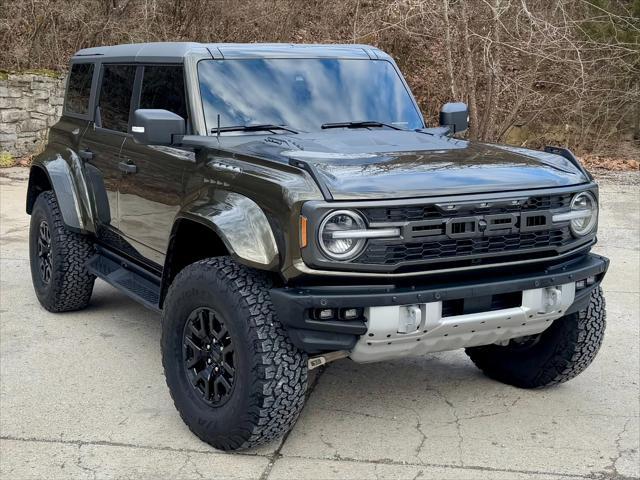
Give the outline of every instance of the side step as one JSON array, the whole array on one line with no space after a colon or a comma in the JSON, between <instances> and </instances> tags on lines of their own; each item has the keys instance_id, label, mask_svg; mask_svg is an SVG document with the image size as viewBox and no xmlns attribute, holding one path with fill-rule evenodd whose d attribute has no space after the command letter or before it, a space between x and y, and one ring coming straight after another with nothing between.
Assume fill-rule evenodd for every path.
<instances>
[{"instance_id":1,"label":"side step","mask_svg":"<svg viewBox=\"0 0 640 480\"><path fill-rule=\"evenodd\" d=\"M122 257L110 251L99 249L97 254L92 257L87 263L87 270L151 310L160 312L159 303L161 281L159 277L136 265Z\"/></svg>"}]
</instances>

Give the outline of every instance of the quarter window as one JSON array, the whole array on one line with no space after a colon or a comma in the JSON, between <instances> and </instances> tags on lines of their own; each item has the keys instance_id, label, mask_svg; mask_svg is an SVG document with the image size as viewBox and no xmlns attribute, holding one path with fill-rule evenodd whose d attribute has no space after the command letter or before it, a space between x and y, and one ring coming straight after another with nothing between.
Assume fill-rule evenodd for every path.
<instances>
[{"instance_id":1,"label":"quarter window","mask_svg":"<svg viewBox=\"0 0 640 480\"><path fill-rule=\"evenodd\" d=\"M67 112L83 115L88 113L91 88L94 67L94 63L79 63L72 65L68 82L66 97L66 104L65 108Z\"/></svg>"},{"instance_id":2,"label":"quarter window","mask_svg":"<svg viewBox=\"0 0 640 480\"><path fill-rule=\"evenodd\" d=\"M182 66L145 66L139 109L164 109L172 112L180 116L185 119L187 118L183 70Z\"/></svg>"},{"instance_id":3,"label":"quarter window","mask_svg":"<svg viewBox=\"0 0 640 480\"><path fill-rule=\"evenodd\" d=\"M102 84L99 100L101 127L117 131L124 132L128 132L128 125L131 99L136 69L136 66L126 65L104 65Z\"/></svg>"}]
</instances>

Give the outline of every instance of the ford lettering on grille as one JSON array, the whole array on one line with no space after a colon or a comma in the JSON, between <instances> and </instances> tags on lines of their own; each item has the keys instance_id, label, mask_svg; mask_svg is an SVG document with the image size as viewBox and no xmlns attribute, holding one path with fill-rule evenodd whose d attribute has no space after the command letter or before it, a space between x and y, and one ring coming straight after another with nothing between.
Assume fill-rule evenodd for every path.
<instances>
[{"instance_id":1,"label":"ford lettering on grille","mask_svg":"<svg viewBox=\"0 0 640 480\"><path fill-rule=\"evenodd\" d=\"M507 234L531 232L549 229L551 225L551 211L533 211L532 212L492 214L446 218L409 222L403 228L402 234L405 240L409 242L427 237L444 236L454 239L473 238Z\"/></svg>"}]
</instances>

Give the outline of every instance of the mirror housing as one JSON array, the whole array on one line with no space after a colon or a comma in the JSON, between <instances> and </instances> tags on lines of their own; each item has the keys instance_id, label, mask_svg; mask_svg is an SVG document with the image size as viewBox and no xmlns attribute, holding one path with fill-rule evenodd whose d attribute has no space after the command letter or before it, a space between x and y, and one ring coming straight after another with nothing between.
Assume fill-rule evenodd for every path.
<instances>
[{"instance_id":1,"label":"mirror housing","mask_svg":"<svg viewBox=\"0 0 640 480\"><path fill-rule=\"evenodd\" d=\"M167 110L161 109L138 109L134 111L131 132L136 143L151 145L172 145L175 136L185 134L185 120L180 116Z\"/></svg>"},{"instance_id":2,"label":"mirror housing","mask_svg":"<svg viewBox=\"0 0 640 480\"><path fill-rule=\"evenodd\" d=\"M455 102L453 103L447 103L441 108L440 115L440 125L449 128L450 133L454 134L467 130L469 125L469 113L467 105L461 102Z\"/></svg>"}]
</instances>

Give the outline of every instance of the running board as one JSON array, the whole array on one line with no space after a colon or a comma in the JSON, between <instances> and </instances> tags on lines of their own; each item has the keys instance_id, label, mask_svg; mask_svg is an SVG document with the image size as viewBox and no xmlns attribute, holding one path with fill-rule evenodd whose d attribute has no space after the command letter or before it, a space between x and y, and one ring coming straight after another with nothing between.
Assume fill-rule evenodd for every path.
<instances>
[{"instance_id":1,"label":"running board","mask_svg":"<svg viewBox=\"0 0 640 480\"><path fill-rule=\"evenodd\" d=\"M160 312L159 303L161 279L141 267L110 251L99 249L97 254L92 257L87 263L87 270L101 279L151 310Z\"/></svg>"}]
</instances>

